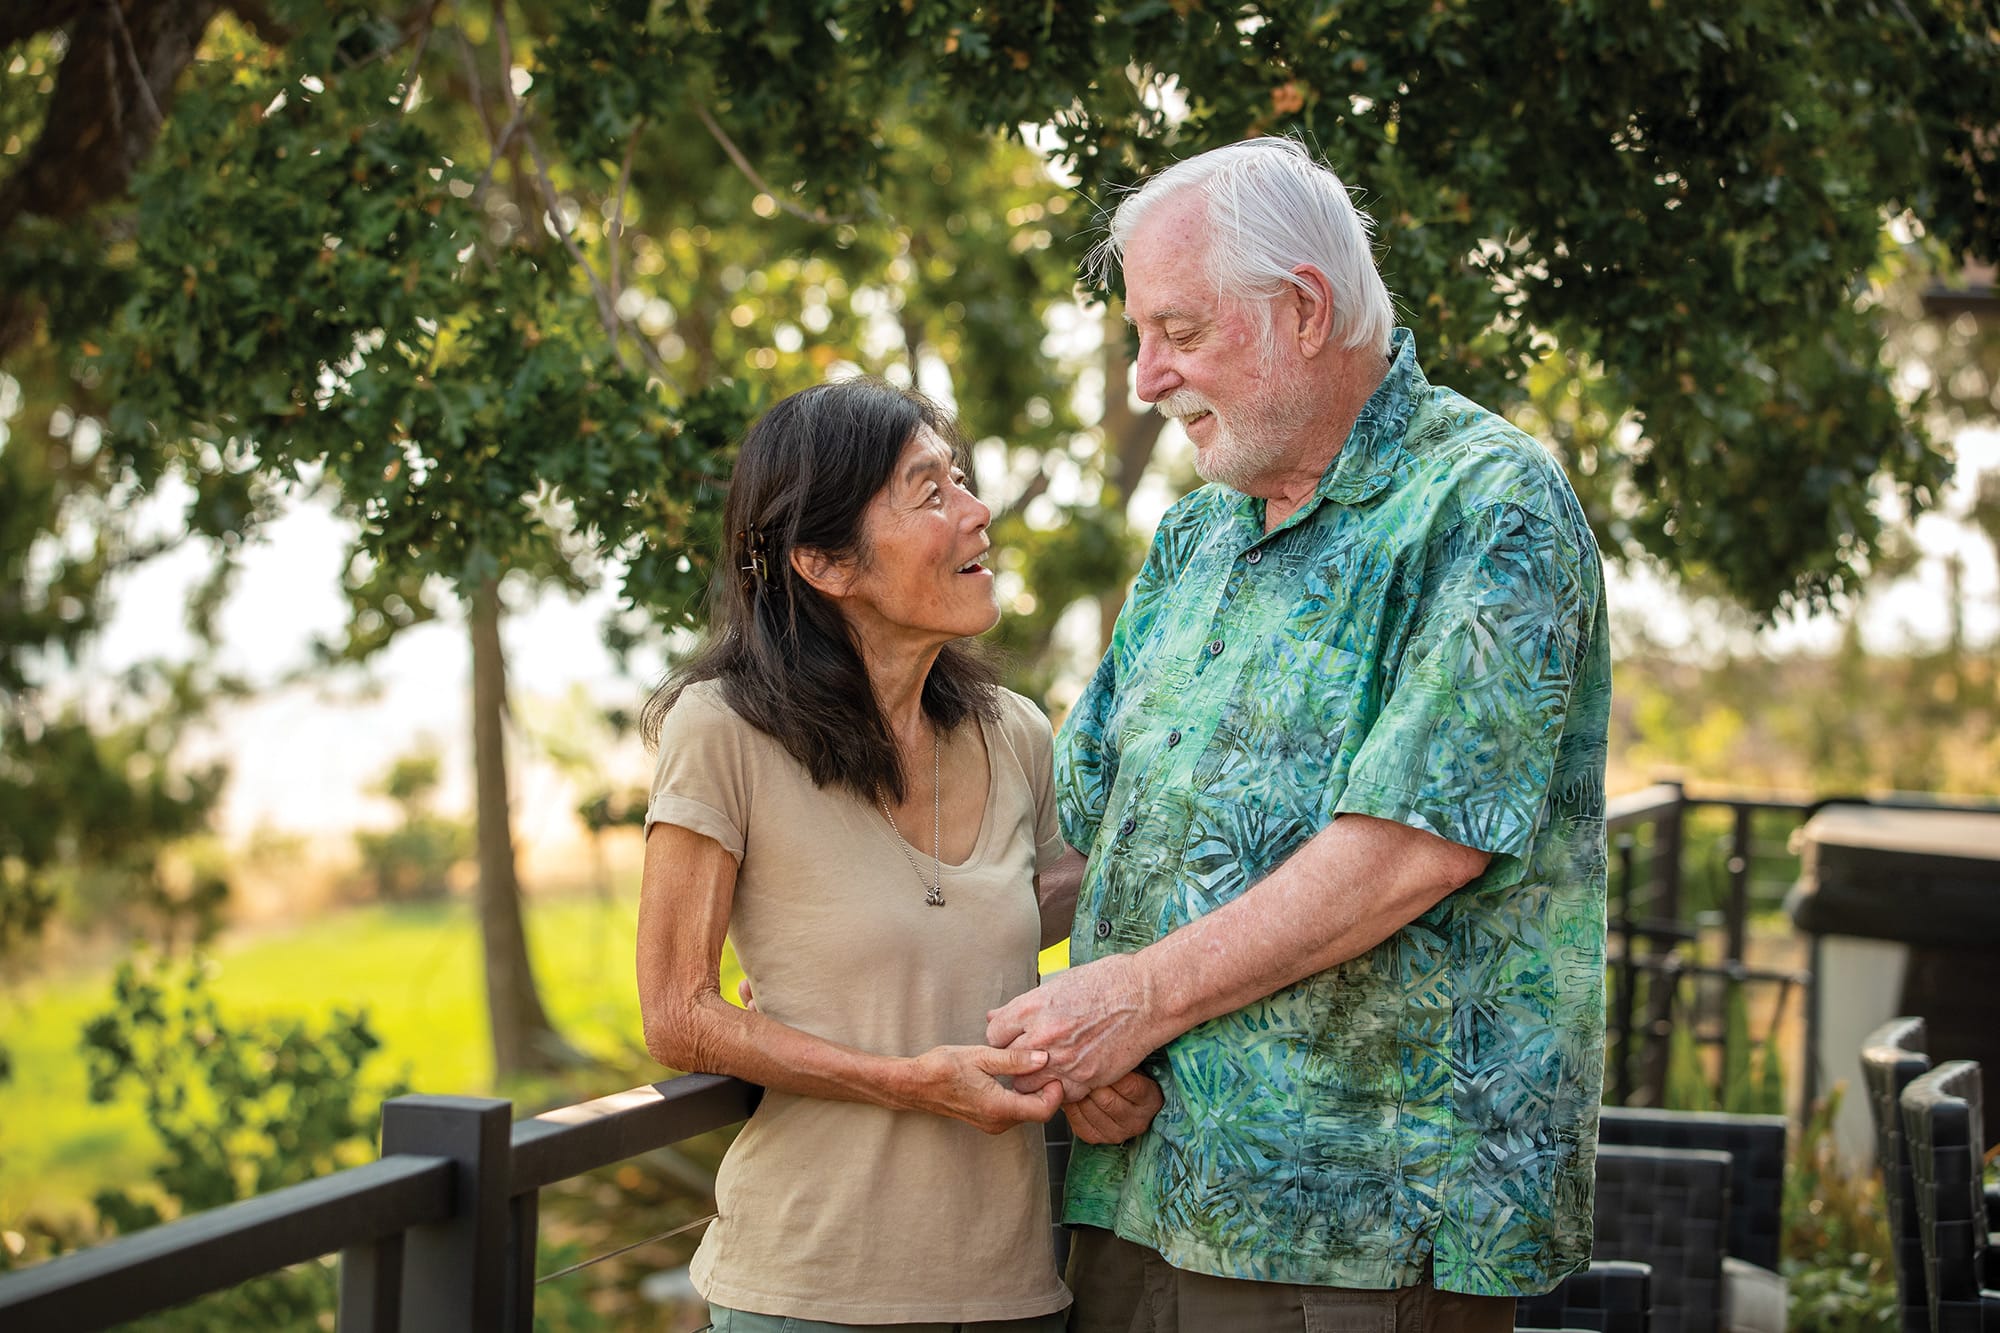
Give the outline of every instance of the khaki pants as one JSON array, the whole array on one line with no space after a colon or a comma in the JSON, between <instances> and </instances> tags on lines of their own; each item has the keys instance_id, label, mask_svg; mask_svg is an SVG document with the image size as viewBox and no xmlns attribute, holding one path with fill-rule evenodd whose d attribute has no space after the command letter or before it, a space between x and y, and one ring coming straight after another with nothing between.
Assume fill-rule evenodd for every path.
<instances>
[{"instance_id":1,"label":"khaki pants","mask_svg":"<svg viewBox=\"0 0 2000 1333\"><path fill-rule=\"evenodd\" d=\"M1350 1289L1219 1278L1174 1268L1155 1252L1100 1229L1080 1227L1073 1230L1067 1279L1074 1296L1067 1333L1511 1333L1516 1303L1513 1298L1472 1296L1421 1286L1382 1291Z\"/></svg>"},{"instance_id":2,"label":"khaki pants","mask_svg":"<svg viewBox=\"0 0 2000 1333\"><path fill-rule=\"evenodd\" d=\"M1065 1317L1061 1311L1047 1315L1021 1319L950 1323L847 1324L819 1321L798 1317L750 1313L710 1304L711 1322L702 1333L873 1333L1061 1333Z\"/></svg>"}]
</instances>

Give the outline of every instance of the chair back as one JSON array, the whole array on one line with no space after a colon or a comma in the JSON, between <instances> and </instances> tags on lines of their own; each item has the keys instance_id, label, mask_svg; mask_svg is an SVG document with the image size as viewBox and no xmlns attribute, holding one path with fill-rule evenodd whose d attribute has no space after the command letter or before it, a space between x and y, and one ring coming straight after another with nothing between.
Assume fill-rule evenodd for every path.
<instances>
[{"instance_id":1,"label":"chair back","mask_svg":"<svg viewBox=\"0 0 2000 1333\"><path fill-rule=\"evenodd\" d=\"M1903 1126L1912 1166L1912 1182L1920 1221L1924 1275L1928 1289L1930 1324L1935 1333L2000 1327L2000 1292L1988 1293L1982 1289L1989 1241L1983 1186L1982 1082L1979 1065L1970 1061L1951 1061L1910 1082L1901 1099Z\"/></svg>"},{"instance_id":2,"label":"chair back","mask_svg":"<svg viewBox=\"0 0 2000 1333\"><path fill-rule=\"evenodd\" d=\"M1600 1144L1723 1151L1732 1156L1727 1254L1772 1272L1780 1271L1783 1222L1783 1190L1788 1125L1784 1117L1605 1106L1600 1115Z\"/></svg>"},{"instance_id":3,"label":"chair back","mask_svg":"<svg viewBox=\"0 0 2000 1333\"><path fill-rule=\"evenodd\" d=\"M1925 1022L1921 1017L1898 1017L1873 1031L1861 1052L1863 1080L1875 1132L1876 1156L1883 1185L1898 1296L1901 1333L1927 1333L1932 1328L1920 1223L1912 1180L1912 1165L1904 1135L1901 1099L1906 1087L1930 1069Z\"/></svg>"},{"instance_id":4,"label":"chair back","mask_svg":"<svg viewBox=\"0 0 2000 1333\"><path fill-rule=\"evenodd\" d=\"M1516 1330L1593 1330L1599 1333L1649 1333L1651 1313L1650 1285L1652 1272L1646 1264L1602 1259L1567 1277L1550 1292L1522 1298L1517 1305Z\"/></svg>"},{"instance_id":5,"label":"chair back","mask_svg":"<svg viewBox=\"0 0 2000 1333\"><path fill-rule=\"evenodd\" d=\"M1596 1257L1651 1265L1652 1328L1659 1333L1715 1333L1721 1321L1723 1261L1727 1247L1732 1159L1727 1152L1599 1144L1597 1162L1593 1252Z\"/></svg>"}]
</instances>

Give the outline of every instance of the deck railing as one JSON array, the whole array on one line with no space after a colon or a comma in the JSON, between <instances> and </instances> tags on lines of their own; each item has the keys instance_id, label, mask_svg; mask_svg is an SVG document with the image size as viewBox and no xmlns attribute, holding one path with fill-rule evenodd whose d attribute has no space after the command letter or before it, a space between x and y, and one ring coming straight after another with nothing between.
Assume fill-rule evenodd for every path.
<instances>
[{"instance_id":1,"label":"deck railing","mask_svg":"<svg viewBox=\"0 0 2000 1333\"><path fill-rule=\"evenodd\" d=\"M1610 847L1606 1099L1620 1105L1666 1106L1674 1042L1679 1039L1716 1054L1707 1061L1709 1091L1719 1104L1723 1099L1723 1071L1738 1067L1751 1053L1733 1048L1745 1039L1760 1046L1777 1039L1786 1008L1792 1002L1811 1008L1811 973L1804 969L1756 964L1751 957L1751 917L1758 903L1771 904L1770 881L1754 875L1759 859L1769 861L1771 843L1756 836L1773 822L1783 822L1788 837L1777 844L1786 862L1780 888L1796 878L1796 862L1788 838L1815 806L1805 801L1734 795L1690 796L1680 783L1661 783L1609 801L1606 822ZM1699 839L1701 845L1721 854L1720 875L1705 874L1704 893L1689 901L1690 817L1707 810L1728 812L1725 840ZM1776 991L1761 1008L1767 1015L1762 1036L1731 1020L1755 989Z\"/></svg>"},{"instance_id":2,"label":"deck railing","mask_svg":"<svg viewBox=\"0 0 2000 1333\"><path fill-rule=\"evenodd\" d=\"M1610 844L1606 1100L1622 1105L1663 1106L1685 1100L1690 1088L1672 1076L1677 1043L1694 1049L1707 1100L1728 1110L1731 1074L1772 1053L1786 1070L1796 1099L1791 1105L1754 1108L1805 1114L1828 1079L1850 1077L1850 1068L1820 1069L1817 1038L1816 938L1801 958L1757 956L1751 928L1756 915L1776 913L1801 872L1796 833L1818 810L1834 804L1860 804L1909 809L1996 810L2000 804L1987 800L1907 793L1798 799L1716 791L1689 793L1679 782L1664 782L1609 801L1606 829Z\"/></svg>"},{"instance_id":3,"label":"deck railing","mask_svg":"<svg viewBox=\"0 0 2000 1333\"><path fill-rule=\"evenodd\" d=\"M0 1277L0 1328L91 1333L329 1253L339 1255L339 1333L531 1333L541 1188L740 1121L753 1109L759 1090L737 1080L692 1074L513 1122L510 1102L486 1098L407 1096L383 1104L381 1160L180 1220ZM1752 963L1748 926L1761 894L1755 866L1771 845L1755 838L1760 820L1795 827L1817 807L1800 801L1686 793L1679 784L1660 784L1610 802L1609 1099L1628 1104L1661 1105L1675 1036L1723 1052L1711 1065L1727 1069L1743 1026L1718 1020L1748 987L1777 986L1779 1013L1790 994L1803 990L1810 1015L1810 972ZM1716 808L1730 813L1719 866L1700 867L1705 908L1689 899L1690 820Z\"/></svg>"},{"instance_id":4,"label":"deck railing","mask_svg":"<svg viewBox=\"0 0 2000 1333\"><path fill-rule=\"evenodd\" d=\"M539 1190L545 1186L741 1120L750 1114L758 1089L737 1080L694 1074L511 1122L511 1103L488 1098L407 1096L383 1104L382 1160L205 1212L0 1277L0 1329L91 1333L328 1253L340 1255L338 1333L531 1333Z\"/></svg>"}]
</instances>

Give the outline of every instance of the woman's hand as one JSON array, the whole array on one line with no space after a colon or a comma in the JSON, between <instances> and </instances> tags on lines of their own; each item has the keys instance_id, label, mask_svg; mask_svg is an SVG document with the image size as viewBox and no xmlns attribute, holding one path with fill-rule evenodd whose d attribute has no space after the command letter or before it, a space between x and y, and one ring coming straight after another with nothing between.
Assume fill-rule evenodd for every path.
<instances>
[{"instance_id":1,"label":"woman's hand","mask_svg":"<svg viewBox=\"0 0 2000 1333\"><path fill-rule=\"evenodd\" d=\"M1064 1105L1063 1110L1074 1135L1079 1141L1096 1144L1123 1143L1143 1132L1163 1105L1163 1096L1158 1083L1135 1069L1108 1085L1093 1090L1077 1101Z\"/></svg>"},{"instance_id":2,"label":"woman's hand","mask_svg":"<svg viewBox=\"0 0 2000 1333\"><path fill-rule=\"evenodd\" d=\"M1001 1079L1035 1072L1047 1063L1047 1052L1025 1049L1000 1050L984 1046L940 1046L912 1059L910 1107L964 1121L995 1136L1027 1121L1047 1122L1060 1106L1060 1083L1051 1083L1034 1093L1017 1092Z\"/></svg>"}]
</instances>

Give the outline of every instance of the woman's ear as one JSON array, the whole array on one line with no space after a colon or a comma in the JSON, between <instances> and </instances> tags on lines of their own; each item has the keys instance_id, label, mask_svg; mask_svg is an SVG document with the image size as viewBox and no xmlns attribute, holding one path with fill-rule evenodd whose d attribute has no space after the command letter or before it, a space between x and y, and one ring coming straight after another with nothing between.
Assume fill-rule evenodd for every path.
<instances>
[{"instance_id":1,"label":"woman's ear","mask_svg":"<svg viewBox=\"0 0 2000 1333\"><path fill-rule=\"evenodd\" d=\"M822 595L837 600L845 595L851 581L851 562L836 561L820 549L795 546L790 553L790 564L797 575Z\"/></svg>"}]
</instances>

